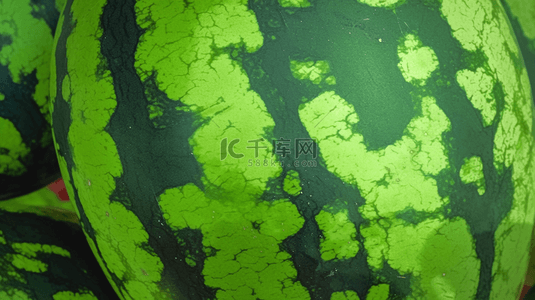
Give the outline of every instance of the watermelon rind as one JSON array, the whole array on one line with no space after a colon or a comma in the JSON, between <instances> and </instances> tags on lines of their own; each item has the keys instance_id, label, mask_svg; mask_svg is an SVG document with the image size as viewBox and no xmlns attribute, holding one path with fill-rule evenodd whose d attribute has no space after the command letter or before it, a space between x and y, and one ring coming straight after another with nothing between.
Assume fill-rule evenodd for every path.
<instances>
[{"instance_id":1,"label":"watermelon rind","mask_svg":"<svg viewBox=\"0 0 535 300\"><path fill-rule=\"evenodd\" d=\"M49 86L50 60L53 43L53 36L60 13L66 0L2 0L0 4L0 201L30 193L43 187L60 177L59 167L55 156L51 130L51 117L49 113Z\"/></svg>"},{"instance_id":2,"label":"watermelon rind","mask_svg":"<svg viewBox=\"0 0 535 300\"><path fill-rule=\"evenodd\" d=\"M518 299L526 271L535 216L535 157L534 104L527 70L504 7L496 0L365 0L351 1L301 0L201 1L101 0L90 2L68 0L59 22L52 65L51 87L53 132L62 175L92 250L121 299Z\"/></svg>"},{"instance_id":3,"label":"watermelon rind","mask_svg":"<svg viewBox=\"0 0 535 300\"><path fill-rule=\"evenodd\" d=\"M118 299L92 254L80 227L68 222L58 221L31 213L8 212L0 209L0 299L49 300L95 300Z\"/></svg>"},{"instance_id":4,"label":"watermelon rind","mask_svg":"<svg viewBox=\"0 0 535 300\"><path fill-rule=\"evenodd\" d=\"M61 201L54 192L46 187L29 194L11 199L0 202L0 210L11 212L23 212L37 214L35 215L47 216L55 220L73 222L71 223L80 224L75 210L71 201Z\"/></svg>"}]
</instances>

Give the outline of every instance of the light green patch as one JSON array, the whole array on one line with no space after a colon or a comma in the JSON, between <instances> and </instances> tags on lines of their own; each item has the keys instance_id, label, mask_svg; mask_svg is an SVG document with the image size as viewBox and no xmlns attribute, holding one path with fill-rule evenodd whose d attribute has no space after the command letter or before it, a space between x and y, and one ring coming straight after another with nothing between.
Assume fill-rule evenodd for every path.
<instances>
[{"instance_id":1,"label":"light green patch","mask_svg":"<svg viewBox=\"0 0 535 300\"><path fill-rule=\"evenodd\" d=\"M387 284L378 284L380 285L375 285L371 287L367 295L366 300L387 300L389 295L389 285Z\"/></svg>"},{"instance_id":2,"label":"light green patch","mask_svg":"<svg viewBox=\"0 0 535 300\"><path fill-rule=\"evenodd\" d=\"M532 88L530 82L530 78L528 77L527 68L523 68L520 79L524 95L533 95L532 92ZM533 126L532 128L533 123L529 123L529 119L528 118L528 122L526 125L528 126L528 130L533 130ZM529 112L526 114L524 114L524 118L525 116L526 118L530 116Z\"/></svg>"},{"instance_id":3,"label":"light green patch","mask_svg":"<svg viewBox=\"0 0 535 300\"><path fill-rule=\"evenodd\" d=\"M33 243L12 243L13 250L27 257L35 258L39 252L43 253L52 254L56 254L65 257L70 258L70 253L66 250L57 246L53 245L44 245Z\"/></svg>"},{"instance_id":4,"label":"light green patch","mask_svg":"<svg viewBox=\"0 0 535 300\"><path fill-rule=\"evenodd\" d=\"M147 108L149 114L149 118L152 122L155 128L167 128L160 120L164 113L164 105L162 104L160 99L156 96L154 94L155 87L151 81L145 83L145 95L148 103ZM184 110L184 107L179 106L174 108L177 110ZM207 15L203 15L204 17L199 19L212 19ZM206 22L208 21L203 21Z\"/></svg>"},{"instance_id":5,"label":"light green patch","mask_svg":"<svg viewBox=\"0 0 535 300\"><path fill-rule=\"evenodd\" d=\"M30 0L4 0L2 3L2 12L0 15L0 35L11 37L12 43L8 45L3 45L0 51L0 64L8 67L11 76L15 83L21 83L22 76L36 71L37 83L33 97L34 101L39 107L41 113L49 123L51 122L49 112L48 98L49 92L50 60L53 41L53 34L44 20L32 16L33 5ZM0 161L0 169L4 163Z\"/></svg>"},{"instance_id":6,"label":"light green patch","mask_svg":"<svg viewBox=\"0 0 535 300\"><path fill-rule=\"evenodd\" d=\"M217 293L217 297L225 298L230 295L237 299L246 298L253 290L260 299L280 299L281 294L286 299L309 299L308 292L300 283L293 281L297 275L288 253L280 250L279 245L286 238L298 232L304 223L295 206L285 199L255 204L251 201L227 205L216 199L210 199L195 185L189 184L180 188L166 190L160 197L160 205L167 223L175 229L187 228L201 230L203 237L203 246L216 248L217 254L205 259L203 273L206 285L222 288ZM253 227L253 223L259 224L259 228Z\"/></svg>"},{"instance_id":7,"label":"light green patch","mask_svg":"<svg viewBox=\"0 0 535 300\"><path fill-rule=\"evenodd\" d=\"M432 299L471 299L475 297L477 286L472 283L478 281L480 262L475 251L475 245L468 226L463 219L458 218L452 221L447 221L440 219L428 219L414 226L405 226L402 220L394 220L389 224L374 221L369 225L361 226L361 232L365 240L364 245L367 250L372 249L368 260L374 268L380 267L385 261L402 275L412 274L414 286L411 299L427 298Z\"/></svg>"},{"instance_id":8,"label":"light green patch","mask_svg":"<svg viewBox=\"0 0 535 300\"><path fill-rule=\"evenodd\" d=\"M349 290L348 291L338 292L336 292L332 293L330 300L360 300L360 299L355 291Z\"/></svg>"},{"instance_id":9,"label":"light green patch","mask_svg":"<svg viewBox=\"0 0 535 300\"><path fill-rule=\"evenodd\" d=\"M90 291L83 291L76 293L74 293L70 291L63 291L57 293L53 295L53 299L56 300L98 300L98 298Z\"/></svg>"},{"instance_id":10,"label":"light green patch","mask_svg":"<svg viewBox=\"0 0 535 300\"><path fill-rule=\"evenodd\" d=\"M327 61L302 61L290 60L290 67L292 74L296 79L303 80L310 80L314 84L319 85L324 78L326 74L330 72L330 68ZM329 76L329 84L331 85L335 83L335 79L334 76Z\"/></svg>"},{"instance_id":11,"label":"light green patch","mask_svg":"<svg viewBox=\"0 0 535 300\"><path fill-rule=\"evenodd\" d=\"M0 299L4 299L23 300L29 300L31 299L29 295L24 292L20 290L14 289L7 291L0 291Z\"/></svg>"},{"instance_id":12,"label":"light green patch","mask_svg":"<svg viewBox=\"0 0 535 300\"><path fill-rule=\"evenodd\" d=\"M187 254L185 255L187 255L185 259L186 263L190 266L192 267L196 266L196 262L192 259L191 255Z\"/></svg>"},{"instance_id":13,"label":"light green patch","mask_svg":"<svg viewBox=\"0 0 535 300\"><path fill-rule=\"evenodd\" d=\"M492 93L493 87L496 81L482 68L478 68L475 72L467 69L457 72L456 77L458 83L465 91L469 100L471 101L473 106L480 111L483 121L484 126L488 126L491 125L496 115L496 101Z\"/></svg>"},{"instance_id":14,"label":"light green patch","mask_svg":"<svg viewBox=\"0 0 535 300\"><path fill-rule=\"evenodd\" d=\"M302 189L301 185L301 181L300 181L298 172L294 170L289 170L284 180L283 186L283 190L290 195L295 196L299 195L300 194Z\"/></svg>"},{"instance_id":15,"label":"light green patch","mask_svg":"<svg viewBox=\"0 0 535 300\"><path fill-rule=\"evenodd\" d=\"M406 1L404 0L357 0L358 2L369 5L369 6L376 7L387 8L401 5L402 4Z\"/></svg>"},{"instance_id":16,"label":"light green patch","mask_svg":"<svg viewBox=\"0 0 535 300\"><path fill-rule=\"evenodd\" d=\"M51 76L50 77L50 103L49 105L50 115L52 115L54 111L54 104L56 100L57 88L57 84L56 86L57 81L56 62L56 55L52 55L56 53L56 48L57 50L59 36L63 27L64 17L63 13L60 13L57 25L57 35L55 35L54 40L52 47L52 52L50 59L50 72ZM57 144L54 142L55 147L57 148ZM67 1L63 0L61 1Z\"/></svg>"},{"instance_id":17,"label":"light green patch","mask_svg":"<svg viewBox=\"0 0 535 300\"><path fill-rule=\"evenodd\" d=\"M0 244L6 244L6 240L2 231L0 229Z\"/></svg>"},{"instance_id":18,"label":"light green patch","mask_svg":"<svg viewBox=\"0 0 535 300\"><path fill-rule=\"evenodd\" d=\"M453 37L459 41L463 48L469 51L481 50L487 59L485 72L501 84L505 104L499 116L501 118L494 136L494 165L500 174L507 168L512 167L512 181L514 185L514 192L511 210L498 226L494 236L495 254L492 272L492 284L491 299L505 299L517 296L518 286L523 281L529 257L517 253L528 253L535 214L535 183L535 144L532 136L533 132L533 105L526 71L524 66L515 63L520 51L513 35L507 18L500 6L490 0L469 1L457 0L443 0L441 10L445 19L451 26Z\"/></svg>"},{"instance_id":19,"label":"light green patch","mask_svg":"<svg viewBox=\"0 0 535 300\"><path fill-rule=\"evenodd\" d=\"M1 93L0 94L0 101L5 100L5 95Z\"/></svg>"},{"instance_id":20,"label":"light green patch","mask_svg":"<svg viewBox=\"0 0 535 300\"><path fill-rule=\"evenodd\" d=\"M335 85L336 83L336 79L335 77L331 75L332 76L328 76L325 80L325 82L329 85Z\"/></svg>"},{"instance_id":21,"label":"light green patch","mask_svg":"<svg viewBox=\"0 0 535 300\"><path fill-rule=\"evenodd\" d=\"M321 211L315 218L320 230L322 231L323 237L320 242L321 258L326 261L333 260L347 259L355 256L359 249L359 244L356 240L356 227L349 219L347 210L343 210L335 214L325 211Z\"/></svg>"},{"instance_id":22,"label":"light green patch","mask_svg":"<svg viewBox=\"0 0 535 300\"><path fill-rule=\"evenodd\" d=\"M278 0L281 7L292 7L303 8L308 7L311 5L308 0Z\"/></svg>"},{"instance_id":23,"label":"light green patch","mask_svg":"<svg viewBox=\"0 0 535 300\"><path fill-rule=\"evenodd\" d=\"M92 2L92 9L88 11L84 2L74 2L70 10L76 27L67 40L68 76L72 89L70 93L72 122L68 134L68 140L72 150L73 159L76 167L71 169L73 186L76 186L80 202L87 218L94 230L95 240L88 239L103 269L112 273L123 282L124 286L120 290L115 286L114 281L110 280L116 291L128 298L135 296L148 299L163 299L164 292L160 292L158 285L163 267L160 260L147 245L148 235L140 221L133 213L117 202L110 203L109 197L115 189L115 178L121 176L122 168L115 144L110 135L104 131L115 108L116 103L112 79L109 71L102 72L99 40L103 34L100 28L100 16L106 0ZM67 189L71 199L75 200L65 159L59 153L58 158ZM56 97L56 90L52 89L52 97ZM82 121L82 112L85 117L89 122ZM95 251L95 245L98 245L99 252ZM56 84L54 75L52 85ZM82 44L84 47L73 46ZM111 274L106 274L109 279ZM63 80L62 86L66 86Z\"/></svg>"},{"instance_id":24,"label":"light green patch","mask_svg":"<svg viewBox=\"0 0 535 300\"><path fill-rule=\"evenodd\" d=\"M70 77L67 73L67 75L65 75L62 81L62 96L65 101L69 103L71 99L71 88Z\"/></svg>"},{"instance_id":25,"label":"light green patch","mask_svg":"<svg viewBox=\"0 0 535 300\"><path fill-rule=\"evenodd\" d=\"M427 273L414 283L414 291L427 292L431 293L436 287L431 282L433 272L446 266L450 269L455 270L449 263L452 259L469 262L475 257L475 253L454 252L453 257L435 256L435 249L419 246L418 251L398 253L414 244L414 240L406 238L415 225L407 225L401 220L396 220L396 214L409 207L418 212L439 212L450 200L439 196L436 181L429 175L437 175L442 170L449 167L448 157L442 139L443 133L449 131L451 126L449 120L444 113L437 105L433 97L422 97L421 102L421 113L410 121L401 139L384 149L368 151L363 142L363 136L358 133L357 127L359 119L354 107L333 92L324 92L314 99L301 105L299 109L300 119L312 138L318 141L326 167L329 171L349 184L357 185L362 196L366 199L366 203L358 208L364 218L372 221L369 226L362 226L360 231L365 240L364 246L368 253L368 264L375 270L381 269L385 260L401 273L411 273L418 277L420 272ZM454 282L454 286L459 285L460 294L473 295L459 282ZM423 221L415 227L429 228ZM451 238L455 237L455 241L466 242L452 233ZM432 238L420 236L422 243ZM465 276L464 272L470 272L464 269L455 271ZM477 276L478 269L466 275ZM427 260L416 260L417 257L431 257ZM329 113L332 107L336 107L336 113ZM410 261L410 268L404 265L404 261ZM395 221L398 226L389 226ZM379 185L379 180L385 184ZM407 260L410 255L413 259Z\"/></svg>"},{"instance_id":26,"label":"light green patch","mask_svg":"<svg viewBox=\"0 0 535 300\"><path fill-rule=\"evenodd\" d=\"M53 245L30 243L11 243L11 247L13 251L18 252L15 254L10 254L6 255L5 259L11 262L12 266L18 269L36 273L42 273L47 271L48 265L37 259L38 253L53 254L65 257L70 258L70 253L66 250L57 246ZM13 268L10 275L11 279L23 280L20 274ZM5 238L3 243L6 244ZM7 268L3 267L6 271Z\"/></svg>"},{"instance_id":27,"label":"light green patch","mask_svg":"<svg viewBox=\"0 0 535 300\"><path fill-rule=\"evenodd\" d=\"M4 284L5 282L12 281L17 281L24 285L28 284L26 280L22 275L20 270L14 267L10 262L10 261L12 257L9 255L0 258L0 262L3 270L7 276L4 277L0 276L0 289L1 291L3 286L9 286L8 284Z\"/></svg>"},{"instance_id":28,"label":"light green patch","mask_svg":"<svg viewBox=\"0 0 535 300\"><path fill-rule=\"evenodd\" d=\"M433 49L423 45L417 36L413 34L407 34L401 41L401 42L398 46L398 56L400 60L398 66L402 74L406 81L415 85L420 86L425 85L427 80L431 75L431 73L438 68L438 59Z\"/></svg>"},{"instance_id":29,"label":"light green patch","mask_svg":"<svg viewBox=\"0 0 535 300\"><path fill-rule=\"evenodd\" d=\"M0 131L4 137L0 139L0 174L11 176L18 176L24 173L26 170L23 159L29 154L30 150L23 141L19 131L18 131L10 120L0 117Z\"/></svg>"},{"instance_id":30,"label":"light green patch","mask_svg":"<svg viewBox=\"0 0 535 300\"><path fill-rule=\"evenodd\" d=\"M11 263L15 268L24 270L30 272L39 273L46 272L48 268L48 265L39 260L27 257L23 255L19 254L11 254L10 257Z\"/></svg>"},{"instance_id":31,"label":"light green patch","mask_svg":"<svg viewBox=\"0 0 535 300\"><path fill-rule=\"evenodd\" d=\"M162 116L163 116L163 108L157 105L148 105L147 108L149 112L149 119L153 121L153 125L157 128L165 128L165 126L159 125L157 121L158 118Z\"/></svg>"},{"instance_id":32,"label":"light green patch","mask_svg":"<svg viewBox=\"0 0 535 300\"><path fill-rule=\"evenodd\" d=\"M362 236L366 238L364 244L364 246L368 253L367 261L369 265L372 269L378 270L382 268L385 258L385 253L389 253L387 251L388 246L387 241L387 233L385 224L381 224L380 222L373 222L371 226L365 225L361 226L360 229Z\"/></svg>"},{"instance_id":33,"label":"light green patch","mask_svg":"<svg viewBox=\"0 0 535 300\"><path fill-rule=\"evenodd\" d=\"M467 184L471 183L475 183L478 188L478 192L481 196L485 191L485 180L483 170L483 166L481 158L478 156L474 156L468 159L465 159L464 163L461 168L460 173L460 177L463 183Z\"/></svg>"},{"instance_id":34,"label":"light green patch","mask_svg":"<svg viewBox=\"0 0 535 300\"><path fill-rule=\"evenodd\" d=\"M438 194L436 181L428 176L437 174L449 165L446 151L441 139L441 134L450 128L449 120L431 97L423 97L422 102L422 115L411 120L402 138L385 149L374 151L367 151L363 138L355 129L359 119L352 105L333 92L324 92L310 102L301 105L299 111L300 119L313 139L317 140L328 170L346 182L352 184L357 184L361 193L368 201L360 209L365 218L392 217L398 212L410 206L419 211L433 212L447 203ZM332 107L336 107L336 113L329 113ZM387 185L376 185L381 179Z\"/></svg>"}]
</instances>

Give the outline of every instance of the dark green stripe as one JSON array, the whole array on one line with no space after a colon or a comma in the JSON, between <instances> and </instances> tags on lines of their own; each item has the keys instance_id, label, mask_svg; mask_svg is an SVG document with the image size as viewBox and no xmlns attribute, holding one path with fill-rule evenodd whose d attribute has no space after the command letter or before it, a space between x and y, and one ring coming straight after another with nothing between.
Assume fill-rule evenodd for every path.
<instances>
[{"instance_id":1,"label":"dark green stripe","mask_svg":"<svg viewBox=\"0 0 535 300\"><path fill-rule=\"evenodd\" d=\"M42 128L46 128L47 126L44 116L40 113L40 109L33 99L35 88L38 82L35 68L30 74L20 74L21 82L17 83L14 82L9 70L9 65L0 65L0 92L5 95L5 99L0 102L0 117L10 120L21 135L23 142L30 147L35 143L40 141L43 131L35 129ZM0 49L5 45L0 45Z\"/></svg>"},{"instance_id":2,"label":"dark green stripe","mask_svg":"<svg viewBox=\"0 0 535 300\"><path fill-rule=\"evenodd\" d=\"M115 0L108 2L104 9L101 20L103 35L101 39L101 52L107 62L112 77L117 100L117 105L106 130L112 137L116 144L123 168L123 175L116 179L116 189L109 199L121 202L138 217L149 234L148 244L163 263L162 284L174 286L189 299L210 299L215 297L215 290L206 286L202 274L206 256L202 248L202 236L199 230L182 230L177 233L172 231L167 225L162 224L164 219L158 205L156 196L161 194L165 189L184 185L192 182L203 188L200 180L201 170L193 156L188 140L197 127L193 125L193 116L188 113L177 111L175 107L183 105L178 101L169 100L164 93L156 88L155 79L156 73L149 77L146 82L142 82L136 72L135 65L135 53L142 31L137 24L133 0ZM149 117L148 105L156 103L165 112L157 121L161 128L155 128ZM193 267L186 263L187 253L198 253L196 258L197 264ZM185 241L179 245L177 237Z\"/></svg>"},{"instance_id":3,"label":"dark green stripe","mask_svg":"<svg viewBox=\"0 0 535 300\"><path fill-rule=\"evenodd\" d=\"M74 192L74 199L70 199L76 205L80 215L80 223L82 223L84 231L97 247L97 253L93 254L103 257L98 249L98 242L92 225L89 221L81 203L77 188L74 184L72 170L76 165L73 159L72 148L68 139L69 129L72 123L71 112L71 104L66 101L71 99L63 99L62 83L63 79L68 73L67 40L72 32L76 25L71 12L73 0L68 0L63 12L64 20L58 40L55 54L56 62L56 74L52 74L56 77L56 96L52 118L53 118L53 128L56 141L59 147L58 154L62 156L66 162L68 174L68 178L63 179L70 181ZM123 281L110 271L111 280L120 288L124 288ZM106 264L104 260L104 267Z\"/></svg>"}]
</instances>

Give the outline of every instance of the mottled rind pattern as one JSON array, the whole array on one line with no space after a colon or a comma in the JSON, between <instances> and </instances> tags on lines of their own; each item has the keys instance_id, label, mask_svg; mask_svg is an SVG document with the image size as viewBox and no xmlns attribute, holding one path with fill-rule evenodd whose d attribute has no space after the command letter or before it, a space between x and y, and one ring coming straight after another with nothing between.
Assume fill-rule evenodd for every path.
<instances>
[{"instance_id":1,"label":"mottled rind pattern","mask_svg":"<svg viewBox=\"0 0 535 300\"><path fill-rule=\"evenodd\" d=\"M501 0L510 21L518 43L519 45L529 78L529 82L532 88L535 87L535 2L528 0ZM535 255L533 255L534 246L531 251L531 257L526 278L525 285L532 286L535 284ZM535 233L532 237L532 245L535 243Z\"/></svg>"},{"instance_id":2,"label":"mottled rind pattern","mask_svg":"<svg viewBox=\"0 0 535 300\"><path fill-rule=\"evenodd\" d=\"M510 211L502 216L503 218L495 233L495 262L492 269L494 287L490 294L490 299L502 299L517 293L523 280L529 255L518 255L519 249L528 249L530 232L533 226L533 212L535 208L535 167L534 163L535 149L533 130L533 104L527 72L520 59L521 55L511 31L509 23L501 5L492 5L493 3L473 3L450 1L442 3L442 11L450 23L457 23L467 18L473 20L473 26L463 27L453 26L453 34L466 50L472 51L477 49L487 56L486 69L493 72L500 85L502 108L494 139L494 164L497 174L503 174L505 168L512 167L512 179L514 190ZM467 10L472 13L460 13L460 10ZM480 26L479 20L485 21Z\"/></svg>"},{"instance_id":3,"label":"mottled rind pattern","mask_svg":"<svg viewBox=\"0 0 535 300\"><path fill-rule=\"evenodd\" d=\"M88 247L80 228L69 223L51 220L49 218L28 213L14 213L0 210L0 299L52 299L56 300L79 299L91 300L102 299L117 299L111 287L93 257Z\"/></svg>"},{"instance_id":4,"label":"mottled rind pattern","mask_svg":"<svg viewBox=\"0 0 535 300\"><path fill-rule=\"evenodd\" d=\"M0 193L0 200L12 198L32 192L48 184L60 176L51 134L51 117L49 113L49 86L50 64L54 34L61 9L65 5L65 0L5 0L0 3L0 100L0 131L3 135L0 139L0 185L3 189Z\"/></svg>"},{"instance_id":5,"label":"mottled rind pattern","mask_svg":"<svg viewBox=\"0 0 535 300\"><path fill-rule=\"evenodd\" d=\"M90 8L76 0L67 2L55 51L52 84L54 136L63 175L90 245L121 299L423 299L507 299L519 296L535 214L533 103L526 70L502 7L495 0L422 2L418 1L202 1L198 2L112 0L95 2Z\"/></svg>"}]
</instances>

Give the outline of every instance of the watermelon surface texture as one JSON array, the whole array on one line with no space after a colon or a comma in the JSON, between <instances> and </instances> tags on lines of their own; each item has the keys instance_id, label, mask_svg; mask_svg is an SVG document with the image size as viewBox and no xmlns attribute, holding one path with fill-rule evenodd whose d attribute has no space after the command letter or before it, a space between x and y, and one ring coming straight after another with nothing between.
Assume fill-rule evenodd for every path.
<instances>
[{"instance_id":1,"label":"watermelon surface texture","mask_svg":"<svg viewBox=\"0 0 535 300\"><path fill-rule=\"evenodd\" d=\"M76 300L119 299L98 265L85 239L83 231L76 225L29 213L17 213L0 210L0 299L5 300L15 299L20 300Z\"/></svg>"},{"instance_id":2,"label":"watermelon surface texture","mask_svg":"<svg viewBox=\"0 0 535 300\"><path fill-rule=\"evenodd\" d=\"M535 87L535 1L531 0L501 0L507 14L512 25L513 30L517 39L530 79L531 86Z\"/></svg>"},{"instance_id":3,"label":"watermelon surface texture","mask_svg":"<svg viewBox=\"0 0 535 300\"><path fill-rule=\"evenodd\" d=\"M62 175L93 251L121 299L490 299L518 299L526 271L535 213L535 159L534 108L528 75L503 6L496 0L230 1L200 1L68 0L59 22L52 65L51 87L53 130Z\"/></svg>"},{"instance_id":4,"label":"watermelon surface texture","mask_svg":"<svg viewBox=\"0 0 535 300\"><path fill-rule=\"evenodd\" d=\"M531 0L502 0L503 5L511 22L516 37L530 78L531 87L535 87L535 1ZM532 237L531 256L525 282L525 285L531 286L535 285L535 257L534 253L535 243L535 231Z\"/></svg>"},{"instance_id":5,"label":"watermelon surface texture","mask_svg":"<svg viewBox=\"0 0 535 300\"><path fill-rule=\"evenodd\" d=\"M50 60L53 43L53 36L61 10L66 0L1 0L0 5L0 200L5 200L33 192L45 186L60 177L59 169L54 149L51 130L51 118L49 112L49 94Z\"/></svg>"}]
</instances>

